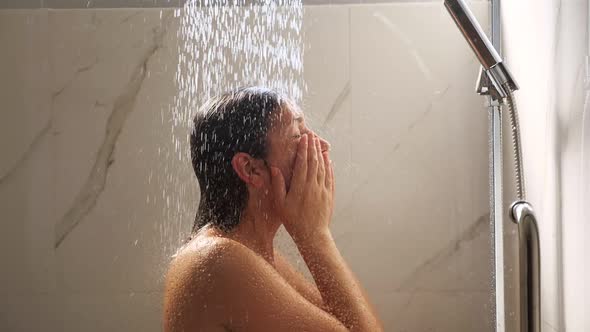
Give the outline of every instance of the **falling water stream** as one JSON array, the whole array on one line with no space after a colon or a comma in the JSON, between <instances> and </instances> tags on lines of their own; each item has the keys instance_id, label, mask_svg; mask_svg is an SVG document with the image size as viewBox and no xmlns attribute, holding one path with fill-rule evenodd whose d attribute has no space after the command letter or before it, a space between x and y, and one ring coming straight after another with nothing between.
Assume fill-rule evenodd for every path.
<instances>
[{"instance_id":1,"label":"falling water stream","mask_svg":"<svg viewBox=\"0 0 590 332\"><path fill-rule=\"evenodd\" d=\"M195 0L174 11L174 19L178 20L179 26L177 32L178 59L175 80L175 101L161 118L171 126L172 151L159 151L167 164L161 185L162 195L157 199L162 199L166 210L163 221L158 225L162 243L167 254L173 253L190 231L186 218L192 223L198 202L189 197L188 193L195 192L196 180L192 174L187 179L187 172L179 171L179 167L190 168L191 164L188 137L192 120L200 105L211 97L229 90L251 85L267 86L286 94L299 103L305 90L303 75L303 42L302 29L303 6L301 0Z\"/></svg>"}]
</instances>

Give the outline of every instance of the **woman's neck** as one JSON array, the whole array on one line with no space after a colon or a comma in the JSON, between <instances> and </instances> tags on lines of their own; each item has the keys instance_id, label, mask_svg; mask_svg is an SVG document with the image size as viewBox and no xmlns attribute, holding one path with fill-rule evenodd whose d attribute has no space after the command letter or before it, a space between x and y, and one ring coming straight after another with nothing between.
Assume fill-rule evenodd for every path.
<instances>
[{"instance_id":1,"label":"woman's neck","mask_svg":"<svg viewBox=\"0 0 590 332\"><path fill-rule=\"evenodd\" d=\"M260 210L256 211L258 213L249 213L246 209L240 219L240 223L231 231L226 235L229 237L241 243L260 255L272 265L274 266L274 247L273 240L280 225L266 216L264 213L260 213Z\"/></svg>"}]
</instances>

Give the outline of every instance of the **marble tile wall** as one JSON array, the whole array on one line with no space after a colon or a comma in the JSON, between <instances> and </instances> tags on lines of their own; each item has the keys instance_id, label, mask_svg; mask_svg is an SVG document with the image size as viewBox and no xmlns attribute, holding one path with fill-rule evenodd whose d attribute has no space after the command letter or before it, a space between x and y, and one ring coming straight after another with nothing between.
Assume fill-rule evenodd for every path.
<instances>
[{"instance_id":1,"label":"marble tile wall","mask_svg":"<svg viewBox=\"0 0 590 332\"><path fill-rule=\"evenodd\" d=\"M188 129L173 125L177 94L176 77L181 19L174 9L112 9L106 10L0 10L0 41L8 51L0 53L0 91L4 103L1 136L0 185L2 274L0 278L0 329L11 331L53 330L58 331L160 331L163 274L170 256L190 229L199 192L189 164L178 153ZM333 231L339 248L375 302L388 330L410 331L492 331L492 321L488 182L487 114L482 100L472 92L479 66L440 3L305 7L303 14L303 80L306 86L302 105L313 127L332 142L338 183ZM281 231L276 242L302 271L307 272L285 231ZM471 5L484 26L488 23L488 2L475 0Z\"/></svg>"},{"instance_id":2,"label":"marble tile wall","mask_svg":"<svg viewBox=\"0 0 590 332\"><path fill-rule=\"evenodd\" d=\"M2 155L0 159L0 212L2 224L0 235L0 258L2 266L0 276L0 324L3 330L24 331L34 327L30 317L38 317L36 327L47 326L54 327L56 312L54 308L56 288L56 270L52 236L56 216L53 201L55 183L53 177L55 156L52 136L51 94L49 90L50 66L47 55L48 45L48 13L41 11L12 11L0 14L0 40L6 44L1 53L1 79L0 98L3 102L0 136Z\"/></svg>"}]
</instances>

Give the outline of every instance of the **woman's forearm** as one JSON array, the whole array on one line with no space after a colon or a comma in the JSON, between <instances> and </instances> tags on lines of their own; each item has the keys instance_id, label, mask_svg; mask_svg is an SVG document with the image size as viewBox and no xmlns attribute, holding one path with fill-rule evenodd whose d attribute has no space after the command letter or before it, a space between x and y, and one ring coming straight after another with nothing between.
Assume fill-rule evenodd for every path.
<instances>
[{"instance_id":1,"label":"woman's forearm","mask_svg":"<svg viewBox=\"0 0 590 332\"><path fill-rule=\"evenodd\" d=\"M304 240L298 241L297 245L316 283L329 312L333 315L352 331L383 331L382 326L362 287L344 260L336 246L329 230L326 230Z\"/></svg>"}]
</instances>

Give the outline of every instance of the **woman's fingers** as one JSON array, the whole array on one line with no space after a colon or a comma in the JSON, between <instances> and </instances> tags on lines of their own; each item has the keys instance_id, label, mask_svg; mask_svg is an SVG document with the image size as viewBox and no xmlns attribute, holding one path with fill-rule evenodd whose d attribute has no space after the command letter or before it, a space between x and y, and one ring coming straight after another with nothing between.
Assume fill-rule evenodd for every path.
<instances>
[{"instance_id":1,"label":"woman's fingers","mask_svg":"<svg viewBox=\"0 0 590 332\"><path fill-rule=\"evenodd\" d=\"M321 144L319 139L316 139L316 152L318 156L318 171L317 180L319 184L324 184L325 182L326 170L327 170L326 166L326 162L324 153L322 153L321 148Z\"/></svg>"},{"instance_id":2,"label":"woman's fingers","mask_svg":"<svg viewBox=\"0 0 590 332\"><path fill-rule=\"evenodd\" d=\"M335 180L333 164L330 160L330 168L329 166L330 172L330 183L332 194L333 195L335 195Z\"/></svg>"},{"instance_id":3,"label":"woman's fingers","mask_svg":"<svg viewBox=\"0 0 590 332\"><path fill-rule=\"evenodd\" d=\"M309 135L310 137L309 136L310 141L308 145L308 166L307 179L316 181L317 179L318 165L318 157L317 153L316 142L317 138L313 135Z\"/></svg>"},{"instance_id":4,"label":"woman's fingers","mask_svg":"<svg viewBox=\"0 0 590 332\"><path fill-rule=\"evenodd\" d=\"M331 189L332 183L331 185L332 177L331 166L331 162L329 158L329 153L330 152L326 151L322 153L324 162L325 174L324 183L327 188L331 190L332 188Z\"/></svg>"},{"instance_id":5,"label":"woman's fingers","mask_svg":"<svg viewBox=\"0 0 590 332\"><path fill-rule=\"evenodd\" d=\"M307 178L308 168L308 151L309 139L308 135L303 135L299 142L293 174L291 182L291 186L290 190L297 189L301 190Z\"/></svg>"}]
</instances>

